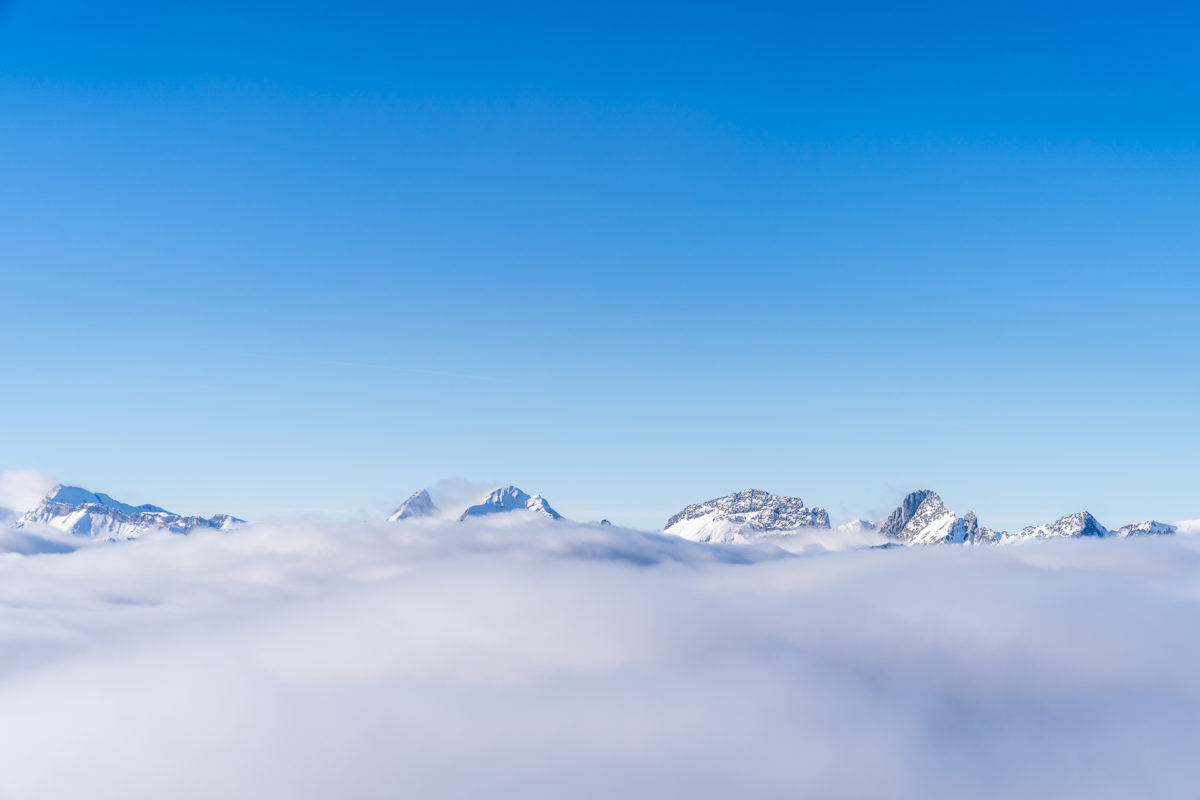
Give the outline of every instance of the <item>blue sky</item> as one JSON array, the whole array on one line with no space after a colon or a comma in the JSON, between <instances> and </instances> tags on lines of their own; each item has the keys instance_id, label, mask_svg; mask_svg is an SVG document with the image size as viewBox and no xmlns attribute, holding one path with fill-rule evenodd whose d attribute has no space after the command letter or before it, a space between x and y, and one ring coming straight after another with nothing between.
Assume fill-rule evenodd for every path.
<instances>
[{"instance_id":1,"label":"blue sky","mask_svg":"<svg viewBox=\"0 0 1200 800\"><path fill-rule=\"evenodd\" d=\"M36 468L121 498L189 512L382 514L416 488L453 476L541 491L565 514L655 528L682 505L750 486L801 496L843 518L886 512L906 490L929 486L994 527L1024 526L1086 507L1106 523L1200 517L1196 298L1200 295L1200 53L1191 42L1200 15L1183 5L1122 7L1099 4L598 4L588 9L541 5L315 3L96 4L13 0L0 6L0 331L7 388L0 394L1 467Z\"/></svg>"}]
</instances>

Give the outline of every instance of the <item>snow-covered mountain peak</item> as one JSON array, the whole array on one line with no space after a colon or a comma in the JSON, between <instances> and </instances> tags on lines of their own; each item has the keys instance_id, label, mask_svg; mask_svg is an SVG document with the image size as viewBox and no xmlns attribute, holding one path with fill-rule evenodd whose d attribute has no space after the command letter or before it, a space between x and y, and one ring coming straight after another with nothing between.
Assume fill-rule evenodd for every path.
<instances>
[{"instance_id":1,"label":"snow-covered mountain peak","mask_svg":"<svg viewBox=\"0 0 1200 800\"><path fill-rule=\"evenodd\" d=\"M879 526L878 523L860 518L836 526L835 530L842 532L862 532L877 531Z\"/></svg>"},{"instance_id":2,"label":"snow-covered mountain peak","mask_svg":"<svg viewBox=\"0 0 1200 800\"><path fill-rule=\"evenodd\" d=\"M1101 537L1109 535L1109 531L1102 525L1087 511L1081 511L1061 517L1054 522L1035 526L1029 526L1016 533L1013 538L1036 538L1040 539L1049 538L1079 537L1088 536Z\"/></svg>"},{"instance_id":3,"label":"snow-covered mountain peak","mask_svg":"<svg viewBox=\"0 0 1200 800\"><path fill-rule=\"evenodd\" d=\"M530 495L517 487L510 485L495 490L478 503L467 508L459 518L461 522L470 517L484 516L489 514L525 510L543 514L557 520L563 518L540 494Z\"/></svg>"},{"instance_id":4,"label":"snow-covered mountain peak","mask_svg":"<svg viewBox=\"0 0 1200 800\"><path fill-rule=\"evenodd\" d=\"M526 508L533 511L545 514L553 518L558 519L562 516L551 507L541 494L533 494L526 504Z\"/></svg>"},{"instance_id":5,"label":"snow-covered mountain peak","mask_svg":"<svg viewBox=\"0 0 1200 800\"><path fill-rule=\"evenodd\" d=\"M1178 532L1178 526L1151 520L1126 525L1110 532L1114 535L1121 537L1148 535L1170 535Z\"/></svg>"},{"instance_id":6,"label":"snow-covered mountain peak","mask_svg":"<svg viewBox=\"0 0 1200 800\"><path fill-rule=\"evenodd\" d=\"M669 519L663 532L696 541L723 543L746 541L758 536L784 534L805 527L830 528L826 510L819 507L806 507L801 498L782 496L756 489L747 489L707 501L690 505Z\"/></svg>"},{"instance_id":7,"label":"snow-covered mountain peak","mask_svg":"<svg viewBox=\"0 0 1200 800\"><path fill-rule=\"evenodd\" d=\"M403 519L434 516L438 510L426 489L421 489L407 499L388 517L388 521L395 522Z\"/></svg>"},{"instance_id":8,"label":"snow-covered mountain peak","mask_svg":"<svg viewBox=\"0 0 1200 800\"><path fill-rule=\"evenodd\" d=\"M149 531L159 529L183 534L199 528L225 530L244 521L226 514L215 515L211 518L178 515L151 504L134 506L118 501L103 493L95 493L78 486L59 485L46 496L38 506L22 515L12 526L18 528L39 525L45 525L71 534L101 539L127 539L136 538Z\"/></svg>"},{"instance_id":9,"label":"snow-covered mountain peak","mask_svg":"<svg viewBox=\"0 0 1200 800\"><path fill-rule=\"evenodd\" d=\"M982 532L985 539L995 537L991 531L979 527L977 519L972 511L960 518L947 508L939 495L931 489L913 491L904 497L900 504L879 527L880 532L886 536L910 544L968 543L975 542Z\"/></svg>"},{"instance_id":10,"label":"snow-covered mountain peak","mask_svg":"<svg viewBox=\"0 0 1200 800\"><path fill-rule=\"evenodd\" d=\"M144 504L136 507L117 501L105 493L94 493L82 487L60 484L47 495L48 499L56 503L71 505L79 505L92 504L114 509L124 514L147 513L171 513L160 507L149 504Z\"/></svg>"}]
</instances>

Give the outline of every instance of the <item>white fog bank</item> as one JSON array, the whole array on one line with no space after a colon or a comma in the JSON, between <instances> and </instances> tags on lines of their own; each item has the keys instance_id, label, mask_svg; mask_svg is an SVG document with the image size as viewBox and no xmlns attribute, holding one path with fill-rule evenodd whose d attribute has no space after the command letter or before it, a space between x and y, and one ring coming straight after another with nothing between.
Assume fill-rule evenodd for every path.
<instances>
[{"instance_id":1,"label":"white fog bank","mask_svg":"<svg viewBox=\"0 0 1200 800\"><path fill-rule=\"evenodd\" d=\"M517 512L502 519L454 523L248 525L235 531L158 536L58 553L0 556L0 798L26 798L545 798L684 797L692 798L1193 797L1200 783L1194 748L1200 734L1200 539L1185 535L1124 540L1032 542L1010 547L930 547L793 555L771 546L719 548L637 532L545 521Z\"/></svg>"}]
</instances>

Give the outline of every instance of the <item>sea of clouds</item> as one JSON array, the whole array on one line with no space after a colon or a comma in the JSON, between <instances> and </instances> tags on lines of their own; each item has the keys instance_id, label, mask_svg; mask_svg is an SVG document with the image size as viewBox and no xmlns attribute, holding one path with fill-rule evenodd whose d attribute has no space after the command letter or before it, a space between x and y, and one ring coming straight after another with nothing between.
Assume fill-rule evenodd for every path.
<instances>
[{"instance_id":1,"label":"sea of clouds","mask_svg":"<svg viewBox=\"0 0 1200 800\"><path fill-rule=\"evenodd\" d=\"M544 520L524 512L467 522L250 524L229 533L166 534L57 552L9 547L0 560L0 790L2 798L616 798L1196 797L1200 790L1200 679L1200 537L1030 542L1014 546L859 549L716 547L636 531Z\"/></svg>"}]
</instances>

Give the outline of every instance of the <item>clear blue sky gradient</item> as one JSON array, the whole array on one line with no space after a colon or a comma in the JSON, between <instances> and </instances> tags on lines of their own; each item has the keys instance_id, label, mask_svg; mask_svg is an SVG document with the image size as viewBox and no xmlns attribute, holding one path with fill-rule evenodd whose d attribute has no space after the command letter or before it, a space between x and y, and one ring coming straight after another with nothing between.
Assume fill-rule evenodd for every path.
<instances>
[{"instance_id":1,"label":"clear blue sky gradient","mask_svg":"<svg viewBox=\"0 0 1200 800\"><path fill-rule=\"evenodd\" d=\"M34 467L132 502L257 517L314 509L340 515L381 515L414 489L450 477L509 482L543 493L568 516L656 527L682 505L750 486L801 496L842 518L886 512L906 490L928 486L993 527L1019 527L1087 507L1105 523L1200 517L1197 312L1200 300L1200 14L1187 4L598 4L582 9L565 4L94 3L17 0L0 5L0 281L5 389L0 395L0 467Z\"/></svg>"}]
</instances>

